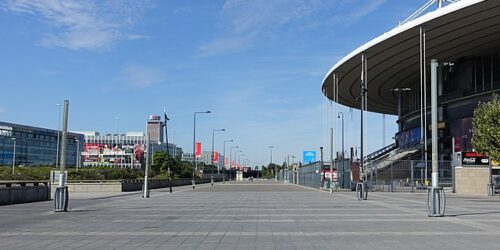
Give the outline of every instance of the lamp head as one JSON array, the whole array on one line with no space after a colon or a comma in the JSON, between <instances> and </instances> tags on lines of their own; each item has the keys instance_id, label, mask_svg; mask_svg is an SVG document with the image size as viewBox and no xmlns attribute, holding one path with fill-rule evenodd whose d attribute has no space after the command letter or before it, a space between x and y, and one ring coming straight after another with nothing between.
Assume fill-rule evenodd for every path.
<instances>
[{"instance_id":1,"label":"lamp head","mask_svg":"<svg viewBox=\"0 0 500 250\"><path fill-rule=\"evenodd\" d=\"M206 111L207 112L204 112L208 114L212 112L210 111Z\"/></svg>"}]
</instances>

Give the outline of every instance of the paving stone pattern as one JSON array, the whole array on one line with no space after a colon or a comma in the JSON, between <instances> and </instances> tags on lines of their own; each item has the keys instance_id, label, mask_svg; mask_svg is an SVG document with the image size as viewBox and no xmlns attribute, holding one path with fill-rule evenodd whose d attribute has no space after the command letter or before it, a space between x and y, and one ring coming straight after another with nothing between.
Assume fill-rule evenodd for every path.
<instances>
[{"instance_id":1,"label":"paving stone pattern","mask_svg":"<svg viewBox=\"0 0 500 250\"><path fill-rule=\"evenodd\" d=\"M446 218L429 218L426 213L425 195L421 193L370 193L367 201L357 201L353 192L329 193L293 185L266 181L255 181L229 184L200 185L193 191L190 186L175 188L173 194L168 193L168 189L153 190L149 199L142 198L140 192L116 194L110 193L71 193L70 211L65 213L53 213L53 202L43 202L5 206L0 206L0 249L372 249L500 249L500 197L463 197L448 195Z\"/></svg>"}]
</instances>

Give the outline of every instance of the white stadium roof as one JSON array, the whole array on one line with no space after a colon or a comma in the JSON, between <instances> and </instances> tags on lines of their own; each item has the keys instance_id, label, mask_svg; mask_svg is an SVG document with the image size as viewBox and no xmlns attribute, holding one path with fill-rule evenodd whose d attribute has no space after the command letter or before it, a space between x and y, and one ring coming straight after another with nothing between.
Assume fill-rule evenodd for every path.
<instances>
[{"instance_id":1,"label":"white stadium roof","mask_svg":"<svg viewBox=\"0 0 500 250\"><path fill-rule=\"evenodd\" d=\"M397 114L397 103L391 89L408 86L420 81L420 73L419 68L420 56L420 26L426 26L426 52L427 64L433 59L443 62L456 60L460 58L470 56L500 47L500 0L462 0L435 10L399 26L361 46L342 59L332 67L323 80L322 87L324 93L331 100L333 96L333 72L337 73L339 80L339 103L350 107L359 108L361 104L355 99L359 96L361 67L361 54L365 53L368 58L368 111L392 114Z\"/></svg>"}]
</instances>

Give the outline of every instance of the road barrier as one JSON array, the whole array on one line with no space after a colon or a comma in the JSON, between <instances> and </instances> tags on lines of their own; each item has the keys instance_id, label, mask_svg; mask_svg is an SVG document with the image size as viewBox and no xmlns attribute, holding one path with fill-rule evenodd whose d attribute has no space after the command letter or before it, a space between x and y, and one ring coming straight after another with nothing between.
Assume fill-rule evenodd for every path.
<instances>
[{"instance_id":1,"label":"road barrier","mask_svg":"<svg viewBox=\"0 0 500 250\"><path fill-rule=\"evenodd\" d=\"M40 201L46 201L51 199L50 181L0 181L0 205L4 205L13 204L33 202Z\"/></svg>"}]
</instances>

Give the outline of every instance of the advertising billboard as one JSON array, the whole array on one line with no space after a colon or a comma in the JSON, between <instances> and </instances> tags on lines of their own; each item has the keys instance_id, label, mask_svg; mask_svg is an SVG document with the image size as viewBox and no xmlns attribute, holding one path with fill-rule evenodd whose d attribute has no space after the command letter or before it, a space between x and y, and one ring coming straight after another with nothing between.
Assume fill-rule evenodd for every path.
<instances>
[{"instance_id":1,"label":"advertising billboard","mask_svg":"<svg viewBox=\"0 0 500 250\"><path fill-rule=\"evenodd\" d=\"M303 160L304 164L307 164L312 163L316 161L316 151L303 151Z\"/></svg>"},{"instance_id":2,"label":"advertising billboard","mask_svg":"<svg viewBox=\"0 0 500 250\"><path fill-rule=\"evenodd\" d=\"M82 157L84 165L107 165L124 164L136 166L140 166L144 159L146 148L144 144L136 144L130 145L118 144L96 143L85 143L83 148Z\"/></svg>"}]
</instances>

